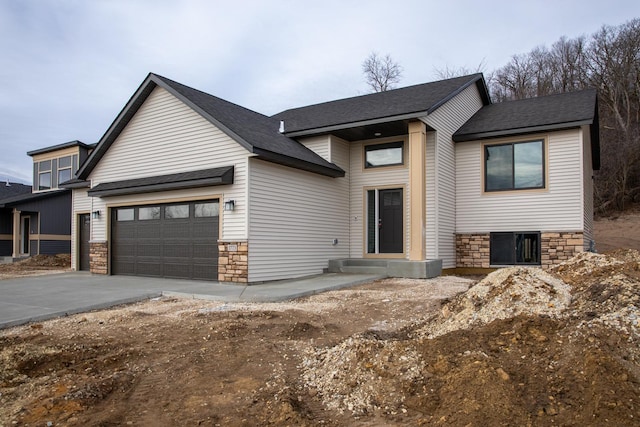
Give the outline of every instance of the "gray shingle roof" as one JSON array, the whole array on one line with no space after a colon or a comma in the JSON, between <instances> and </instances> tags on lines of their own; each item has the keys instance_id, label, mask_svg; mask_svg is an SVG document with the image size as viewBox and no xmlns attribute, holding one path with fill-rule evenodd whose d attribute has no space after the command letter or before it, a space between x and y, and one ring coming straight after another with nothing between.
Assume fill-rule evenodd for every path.
<instances>
[{"instance_id":1,"label":"gray shingle roof","mask_svg":"<svg viewBox=\"0 0 640 427\"><path fill-rule=\"evenodd\" d=\"M26 194L31 194L32 188L31 186L19 183L9 183L9 185L5 182L0 181L0 203L3 203L5 199L9 199L18 196Z\"/></svg>"},{"instance_id":2,"label":"gray shingle roof","mask_svg":"<svg viewBox=\"0 0 640 427\"><path fill-rule=\"evenodd\" d=\"M222 130L248 150L259 157L269 161L330 176L344 176L344 171L296 141L279 133L279 121L224 100L158 75L150 74L132 97L102 138L91 155L80 169L77 175L78 179L86 179L90 172L134 115L155 87L160 86L164 88Z\"/></svg>"},{"instance_id":3,"label":"gray shingle roof","mask_svg":"<svg viewBox=\"0 0 640 427\"><path fill-rule=\"evenodd\" d=\"M24 203L48 198L59 195L65 193L67 193L71 190L64 189L58 190L46 191L34 193L28 192L30 193L21 194L11 197L0 200L0 208L4 208L18 205Z\"/></svg>"},{"instance_id":4,"label":"gray shingle roof","mask_svg":"<svg viewBox=\"0 0 640 427\"><path fill-rule=\"evenodd\" d=\"M470 85L476 84L485 103L491 102L481 73L396 89L318 104L284 111L272 117L285 122L285 134L313 133L314 130L344 126L350 126L357 123L423 116L432 112Z\"/></svg>"},{"instance_id":5,"label":"gray shingle roof","mask_svg":"<svg viewBox=\"0 0 640 427\"><path fill-rule=\"evenodd\" d=\"M592 165L594 170L598 170L600 166L600 148L597 91L593 89L579 91L487 105L482 108L463 125L453 136L454 142L459 142L525 134L529 133L572 128L589 124L591 145Z\"/></svg>"},{"instance_id":6,"label":"gray shingle roof","mask_svg":"<svg viewBox=\"0 0 640 427\"><path fill-rule=\"evenodd\" d=\"M596 90L580 91L514 101L510 101L487 105L482 108L473 116L454 134L453 139L457 142L545 130L566 128L595 123L597 115Z\"/></svg>"}]
</instances>

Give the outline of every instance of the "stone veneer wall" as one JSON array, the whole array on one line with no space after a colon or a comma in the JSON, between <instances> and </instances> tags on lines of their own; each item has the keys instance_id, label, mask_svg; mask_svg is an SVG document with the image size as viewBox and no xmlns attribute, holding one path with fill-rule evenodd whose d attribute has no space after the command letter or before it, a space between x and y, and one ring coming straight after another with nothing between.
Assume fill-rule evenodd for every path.
<instances>
[{"instance_id":1,"label":"stone veneer wall","mask_svg":"<svg viewBox=\"0 0 640 427\"><path fill-rule=\"evenodd\" d=\"M461 268L490 268L490 234L456 234L456 267Z\"/></svg>"},{"instance_id":2,"label":"stone veneer wall","mask_svg":"<svg viewBox=\"0 0 640 427\"><path fill-rule=\"evenodd\" d=\"M541 235L541 263L542 267L549 267L560 263L571 258L584 250L584 236L582 232L543 232ZM456 234L456 266L459 268L490 268L490 233L484 233L480 234Z\"/></svg>"},{"instance_id":3,"label":"stone veneer wall","mask_svg":"<svg viewBox=\"0 0 640 427\"><path fill-rule=\"evenodd\" d=\"M546 267L562 263L579 253L584 251L584 236L582 232L547 232L541 234L541 255L542 265Z\"/></svg>"},{"instance_id":4,"label":"stone veneer wall","mask_svg":"<svg viewBox=\"0 0 640 427\"><path fill-rule=\"evenodd\" d=\"M90 272L96 274L108 274L108 243L105 241L90 241L89 246Z\"/></svg>"},{"instance_id":5,"label":"stone veneer wall","mask_svg":"<svg viewBox=\"0 0 640 427\"><path fill-rule=\"evenodd\" d=\"M218 266L218 279L220 282L241 283L248 283L248 242L244 241L239 241L235 242L218 242L219 251Z\"/></svg>"}]
</instances>

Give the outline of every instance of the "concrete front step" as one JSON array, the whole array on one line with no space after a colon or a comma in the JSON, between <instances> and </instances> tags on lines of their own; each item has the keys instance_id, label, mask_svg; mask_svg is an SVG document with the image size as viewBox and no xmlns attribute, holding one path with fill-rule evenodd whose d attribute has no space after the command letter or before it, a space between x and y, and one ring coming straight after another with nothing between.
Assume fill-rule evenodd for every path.
<instances>
[{"instance_id":1,"label":"concrete front step","mask_svg":"<svg viewBox=\"0 0 640 427\"><path fill-rule=\"evenodd\" d=\"M340 268L340 273L347 273L370 274L378 274L386 276L387 274L387 266L377 266L355 265L353 266L349 265Z\"/></svg>"},{"instance_id":2,"label":"concrete front step","mask_svg":"<svg viewBox=\"0 0 640 427\"><path fill-rule=\"evenodd\" d=\"M431 278L439 276L442 271L442 261L438 259L436 260L412 261L401 259L337 259L329 261L328 272L333 273L367 273L385 275L389 277L420 278Z\"/></svg>"}]
</instances>

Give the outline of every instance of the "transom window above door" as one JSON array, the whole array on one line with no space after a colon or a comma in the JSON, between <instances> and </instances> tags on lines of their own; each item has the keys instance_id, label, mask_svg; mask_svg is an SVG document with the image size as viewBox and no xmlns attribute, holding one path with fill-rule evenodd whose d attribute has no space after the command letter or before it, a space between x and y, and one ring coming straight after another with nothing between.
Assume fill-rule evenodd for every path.
<instances>
[{"instance_id":1,"label":"transom window above door","mask_svg":"<svg viewBox=\"0 0 640 427\"><path fill-rule=\"evenodd\" d=\"M400 165L404 164L404 141L399 141L397 142L367 145L364 147L365 151L365 168L374 168L388 166Z\"/></svg>"}]
</instances>

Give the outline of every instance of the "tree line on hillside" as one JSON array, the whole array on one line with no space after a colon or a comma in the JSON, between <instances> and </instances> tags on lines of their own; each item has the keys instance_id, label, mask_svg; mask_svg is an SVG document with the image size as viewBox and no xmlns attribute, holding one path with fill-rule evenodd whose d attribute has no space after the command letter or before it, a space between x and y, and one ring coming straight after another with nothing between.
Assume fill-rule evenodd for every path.
<instances>
[{"instance_id":1,"label":"tree line on hillside","mask_svg":"<svg viewBox=\"0 0 640 427\"><path fill-rule=\"evenodd\" d=\"M598 89L601 151L601 167L595 177L595 208L597 213L604 214L623 210L633 203L640 202L640 19L636 18L618 26L604 26L592 35L573 38L562 37L549 48L540 46L525 54L514 55L506 65L486 75L492 100L498 102L549 95L591 88ZM387 55L382 63L384 67L376 69L370 60L377 54L372 54L363 64L363 70L370 86L374 91L387 90L399 81L401 68ZM476 71L464 68L437 70L439 77L448 78L481 71L483 64ZM396 70L391 76L390 84L372 85L369 79L372 72L384 73L389 70ZM384 77L376 76L376 82L385 82Z\"/></svg>"},{"instance_id":2,"label":"tree line on hillside","mask_svg":"<svg viewBox=\"0 0 640 427\"><path fill-rule=\"evenodd\" d=\"M601 150L601 169L596 173L595 186L595 208L598 213L624 210L629 204L640 201L640 19L634 19L618 26L604 26L590 37L582 36L570 39L563 36L549 48L540 46L526 54L514 55L508 64L490 74L488 80L492 97L495 102L556 94L590 88L598 89Z\"/></svg>"}]
</instances>

